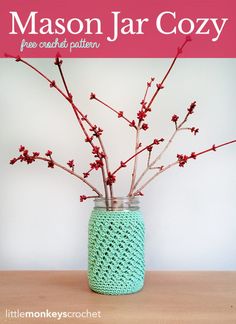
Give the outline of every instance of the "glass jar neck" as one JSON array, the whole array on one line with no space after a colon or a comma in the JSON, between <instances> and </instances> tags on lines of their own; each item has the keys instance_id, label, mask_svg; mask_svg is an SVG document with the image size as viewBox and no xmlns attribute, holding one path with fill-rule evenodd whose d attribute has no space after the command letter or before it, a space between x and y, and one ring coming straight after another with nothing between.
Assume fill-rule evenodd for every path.
<instances>
[{"instance_id":1,"label":"glass jar neck","mask_svg":"<svg viewBox=\"0 0 236 324\"><path fill-rule=\"evenodd\" d=\"M105 199L104 197L100 197L94 199L95 204L94 208L97 209L101 209L109 211L126 211L124 210L131 211L135 211L139 210L139 198L137 197L117 197Z\"/></svg>"}]
</instances>

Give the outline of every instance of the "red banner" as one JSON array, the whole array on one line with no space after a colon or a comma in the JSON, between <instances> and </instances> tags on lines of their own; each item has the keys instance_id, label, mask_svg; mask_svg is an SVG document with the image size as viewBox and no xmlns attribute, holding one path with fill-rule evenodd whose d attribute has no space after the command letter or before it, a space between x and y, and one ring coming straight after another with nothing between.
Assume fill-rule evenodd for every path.
<instances>
[{"instance_id":1,"label":"red banner","mask_svg":"<svg viewBox=\"0 0 236 324\"><path fill-rule=\"evenodd\" d=\"M0 20L1 32L0 57L7 53L24 57L54 57L58 51L64 57L171 57L175 55L175 48L182 43L185 38L190 36L193 40L191 46L185 47L181 57L226 57L231 58L236 57L236 4L235 0L218 1L214 0L181 0L175 1L139 0L120 1L101 0L97 1L59 0L27 0L23 1L15 0L1 0L0 5Z\"/></svg>"}]
</instances>

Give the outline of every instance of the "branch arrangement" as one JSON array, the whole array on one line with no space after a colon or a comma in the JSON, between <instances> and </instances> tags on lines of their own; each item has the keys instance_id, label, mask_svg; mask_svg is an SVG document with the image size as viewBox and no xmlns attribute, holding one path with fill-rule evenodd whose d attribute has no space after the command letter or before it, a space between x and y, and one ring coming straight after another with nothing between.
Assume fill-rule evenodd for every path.
<instances>
[{"instance_id":1,"label":"branch arrangement","mask_svg":"<svg viewBox=\"0 0 236 324\"><path fill-rule=\"evenodd\" d=\"M175 65L177 59L181 54L186 44L191 41L191 37L187 37L181 47L178 46L176 54L169 68L160 83L157 83L154 91L149 100L148 97L153 85L155 79L151 78L147 83L144 95L142 99L135 119L129 118L125 115L124 111L118 110L97 97L95 93L90 93L90 100L95 100L114 113L128 125L135 133L134 150L132 155L119 163L115 170L111 170L109 166L109 159L103 143L103 129L92 122L75 103L65 78L62 68L63 61L58 53L54 63L57 67L63 84L64 90L57 85L56 80L52 80L35 67L19 56L16 57L6 54L6 57L11 57L29 67L47 81L50 87L56 90L66 100L70 107L84 136L84 139L90 147L93 158L93 160L89 165L88 169L80 174L75 171L76 167L74 160L68 160L66 167L54 160L52 151L49 150L43 155L38 152L34 152L30 153L22 144L19 148L19 155L10 160L10 164L14 164L19 161L30 164L38 160L45 162L49 168L57 167L72 175L83 182L92 191L92 195L80 195L80 202L90 198L101 197L105 197L108 208L110 199L115 197L113 188L118 172L132 162L132 171L129 191L126 195L131 197L143 195L143 189L154 179L159 175L174 166L184 167L190 158L194 160L199 156L208 152L215 151L219 148L236 142L236 140L234 140L217 145L212 145L211 147L199 152L193 152L189 155L177 154L176 160L166 165L160 163L163 156L170 146L178 133L181 131L187 131L195 135L199 132L199 128L186 126L189 118L195 111L196 103L194 100L188 107L184 118L180 122L180 117L175 114L171 117L171 121L174 125L174 130L170 138L166 141L162 138L156 138L149 144L143 145L141 141L141 133L148 130L149 126L146 119L152 110L153 103L161 90L164 89L165 81ZM103 192L100 192L88 179L92 173L100 170L103 187ZM146 168L138 175L138 159L146 153ZM160 145L160 151L154 155L155 148Z\"/></svg>"}]
</instances>

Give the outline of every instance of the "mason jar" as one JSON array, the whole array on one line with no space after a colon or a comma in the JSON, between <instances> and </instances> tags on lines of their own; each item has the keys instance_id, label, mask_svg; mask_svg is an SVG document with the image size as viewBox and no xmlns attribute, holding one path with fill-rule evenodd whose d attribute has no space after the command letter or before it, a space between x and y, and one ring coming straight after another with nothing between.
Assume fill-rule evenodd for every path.
<instances>
[{"instance_id":1,"label":"mason jar","mask_svg":"<svg viewBox=\"0 0 236 324\"><path fill-rule=\"evenodd\" d=\"M88 279L90 288L97 293L113 295L118 295L134 293L142 289L144 282L145 265L144 262L144 223L142 214L139 208L139 199L136 197L123 197L109 199L101 198L95 198L95 205L90 217L88 235Z\"/></svg>"}]
</instances>

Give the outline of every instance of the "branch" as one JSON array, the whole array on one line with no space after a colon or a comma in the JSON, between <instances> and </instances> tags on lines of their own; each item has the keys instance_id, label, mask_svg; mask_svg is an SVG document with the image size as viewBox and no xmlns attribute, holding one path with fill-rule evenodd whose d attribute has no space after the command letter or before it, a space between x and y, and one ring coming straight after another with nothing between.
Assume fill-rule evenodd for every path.
<instances>
[{"instance_id":1,"label":"branch","mask_svg":"<svg viewBox=\"0 0 236 324\"><path fill-rule=\"evenodd\" d=\"M133 122L134 121L129 120L126 116L125 118L123 111L119 111L107 104L98 98L96 96L94 93L91 93L90 99L93 100L93 99L100 103L111 110L112 111L116 114L117 114L118 118L122 118L123 119L127 122L128 122L129 126L136 128L136 127Z\"/></svg>"},{"instance_id":2,"label":"branch","mask_svg":"<svg viewBox=\"0 0 236 324\"><path fill-rule=\"evenodd\" d=\"M150 161L151 154L149 155L148 160L147 166L146 168L139 177L135 184L134 183L133 190L135 190L136 189L138 185L149 170L151 170L155 169L155 164L161 159L163 155L167 150L173 141L178 132L182 130L188 130L192 131L192 129L194 133L199 130L194 128L183 128L183 126L187 121L189 116L193 113L196 106L196 102L194 100L189 106L187 110L187 112L182 122L178 125L177 122L179 118L179 116L175 115L173 115L171 121L175 123L175 130L171 136L167 143L157 157L151 162ZM132 196L132 191L131 194Z\"/></svg>"},{"instance_id":3,"label":"branch","mask_svg":"<svg viewBox=\"0 0 236 324\"><path fill-rule=\"evenodd\" d=\"M152 77L150 81L148 83L147 81L145 93L142 102L141 100L141 105L145 105L147 96L148 94L148 92L151 86L155 79L155 78Z\"/></svg>"},{"instance_id":4,"label":"branch","mask_svg":"<svg viewBox=\"0 0 236 324\"><path fill-rule=\"evenodd\" d=\"M178 161L174 161L176 162L171 163L165 167L162 168L157 172L150 178L138 189L131 195L134 196L140 195L140 194L145 187L155 178L159 175L173 166L178 164Z\"/></svg>"},{"instance_id":5,"label":"branch","mask_svg":"<svg viewBox=\"0 0 236 324\"><path fill-rule=\"evenodd\" d=\"M93 124L89 122L87 118L76 106L73 101L72 95L71 95L69 91L62 71L60 65L62 64L57 64L65 87L66 89L67 95L57 86L55 81L50 79L36 68L32 65L20 57L19 56L15 57L15 58L17 62L21 62L23 63L32 69L37 73L43 77L47 82L49 82L51 88L55 88L71 105L76 117L79 124L86 137L86 141L90 143L93 149L95 146L93 143L93 137L89 137L89 136L84 126L83 127L82 119L86 121L91 127L92 125ZM105 172L103 167L102 169L101 167L104 186L105 194L107 198L108 195L106 183L106 177ZM56 62L58 62L59 59L56 59Z\"/></svg>"},{"instance_id":6,"label":"branch","mask_svg":"<svg viewBox=\"0 0 236 324\"><path fill-rule=\"evenodd\" d=\"M141 122L139 121L136 131L135 142L135 148L134 152L135 152L133 156L134 158L134 162L133 169L132 173L131 180L130 190L128 196L131 196L134 186L136 178L137 169L138 159L138 151L140 139L140 126Z\"/></svg>"},{"instance_id":7,"label":"branch","mask_svg":"<svg viewBox=\"0 0 236 324\"><path fill-rule=\"evenodd\" d=\"M68 96L69 97L72 99L72 96L67 85L61 66L63 62L64 61L60 60L58 56L57 56L54 64L58 66L59 71L65 88ZM97 132L97 137L103 153L104 153L104 157L107 176L109 174L110 170L109 171L109 166L108 157L102 140L100 132ZM85 120L90 127L90 129L94 129L94 125L92 125L92 124L85 115L81 113L79 109L75 106L74 106L82 118L82 120ZM106 176L103 168L102 167L102 172L104 187L106 197L108 197L108 194L106 186ZM109 186L110 190L110 196L113 197L113 193L112 184ZM102 130L99 127L100 131ZM96 128L95 126L95 130L96 132Z\"/></svg>"},{"instance_id":8,"label":"branch","mask_svg":"<svg viewBox=\"0 0 236 324\"><path fill-rule=\"evenodd\" d=\"M143 119L139 117L139 113L138 115L139 121L138 125L136 129L135 148L135 152L136 154L138 148L140 137L140 131L141 123L144 119L146 116L147 112L151 110L151 106L156 97L160 90L164 88L164 83L171 71L179 55L182 53L183 49L187 43L188 42L192 39L188 36L182 45L182 46L177 49L177 53L170 66L168 70L162 80L160 84L157 84L157 88L147 106L144 101L140 112L138 112L144 115ZM128 195L131 196L135 188L136 175L137 171L137 167L138 159L137 154L134 161L130 190ZM146 99L147 90L146 90L144 98ZM150 85L152 84L147 84L148 87L152 86ZM146 174L146 169L145 172Z\"/></svg>"},{"instance_id":9,"label":"branch","mask_svg":"<svg viewBox=\"0 0 236 324\"><path fill-rule=\"evenodd\" d=\"M133 193L133 197L134 196L140 195L140 193L152 180L165 171L170 168L178 164L180 167L184 167L184 166L190 158L191 159L196 159L198 155L199 156L206 153L213 151L215 151L219 148L230 144L236 143L236 140L231 140L233 141L226 142L222 144L216 145L211 145L213 146L205 150L201 151L197 153L193 152L188 156L180 154L177 155L178 160L172 163L171 163L165 167L162 168L157 172L150 178L138 189Z\"/></svg>"},{"instance_id":10,"label":"branch","mask_svg":"<svg viewBox=\"0 0 236 324\"><path fill-rule=\"evenodd\" d=\"M146 99L148 92L149 88L151 87L152 83L154 80L154 78L150 78L152 79L147 83L145 93L142 101L141 102L141 110L138 111L137 116L138 120L138 124L136 128L135 144L134 153L134 161L132 173L131 177L131 181L129 193L128 195L131 196L132 193L134 188L136 177L138 162L138 154L135 153L137 153L140 146L140 131L142 127L144 130L148 129L148 124L144 124L143 122L146 116L147 116L147 112L151 110L146 108ZM151 151L149 151L149 158L151 155Z\"/></svg>"},{"instance_id":11,"label":"branch","mask_svg":"<svg viewBox=\"0 0 236 324\"><path fill-rule=\"evenodd\" d=\"M79 174L75 173L73 169L70 169L62 165L55 161L51 158L51 155L47 155L50 157L48 158L47 158L39 156L39 153L35 152L31 155L28 154L28 150L22 150L23 153L18 157L17 158L13 158L10 162L10 164L14 165L17 161L26 162L28 165L36 161L34 160L41 160L47 162L49 168L54 168L54 166L58 166L57 167L62 169L72 175L79 179L94 191L100 197L102 197L103 196L101 192L89 182L81 176Z\"/></svg>"},{"instance_id":12,"label":"branch","mask_svg":"<svg viewBox=\"0 0 236 324\"><path fill-rule=\"evenodd\" d=\"M188 156L188 159L196 159L194 158L198 156L204 154L211 151L216 151L216 149L217 149L224 146L231 144L236 143L236 140L231 140L233 141L226 142L218 145L214 145L213 143L212 147L198 153L194 153L194 155L192 155ZM195 157L194 156L195 154Z\"/></svg>"},{"instance_id":13,"label":"branch","mask_svg":"<svg viewBox=\"0 0 236 324\"><path fill-rule=\"evenodd\" d=\"M149 102L147 106L147 108L150 108L154 100L159 92L163 87L165 82L173 67L174 66L177 59L181 53L182 53L183 49L187 43L191 41L191 39L188 35L186 38L186 39L182 45L182 46L177 49L177 51L176 55L173 60L168 70L165 75L160 84L157 85L157 89Z\"/></svg>"},{"instance_id":14,"label":"branch","mask_svg":"<svg viewBox=\"0 0 236 324\"><path fill-rule=\"evenodd\" d=\"M61 66L63 62L60 58L59 60L59 55L57 55L55 59L55 60L54 64L57 65L62 79L65 89L67 93L68 97L71 97L71 93L70 93L65 79L64 76Z\"/></svg>"},{"instance_id":15,"label":"branch","mask_svg":"<svg viewBox=\"0 0 236 324\"><path fill-rule=\"evenodd\" d=\"M162 143L164 140L162 137L161 139L157 140L159 139L154 139L154 141L150 144L146 146L142 149L138 151L125 161L121 161L120 166L115 169L116 170L112 172L112 175L114 175L122 168L126 167L128 162L129 162L133 159L138 155L145 151L145 150L149 150L152 149L153 145L159 145L161 141Z\"/></svg>"}]
</instances>

